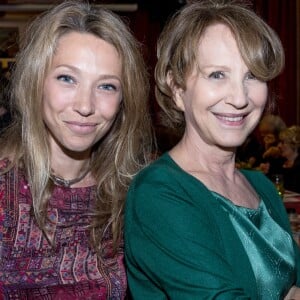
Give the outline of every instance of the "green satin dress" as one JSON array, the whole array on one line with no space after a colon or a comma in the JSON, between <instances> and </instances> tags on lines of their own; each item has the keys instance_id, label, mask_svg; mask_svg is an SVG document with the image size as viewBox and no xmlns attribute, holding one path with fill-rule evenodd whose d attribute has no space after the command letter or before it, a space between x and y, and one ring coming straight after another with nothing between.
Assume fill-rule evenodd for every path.
<instances>
[{"instance_id":1,"label":"green satin dress","mask_svg":"<svg viewBox=\"0 0 300 300\"><path fill-rule=\"evenodd\" d=\"M217 193L212 192L215 197L221 200L223 209L228 212L231 221L244 247L247 254L255 275L258 293L261 299L269 300L282 299L291 285L295 281L296 275L295 264L295 260L291 236L277 224L270 215L263 201L260 201L260 206L256 209L252 209L235 205L230 201Z\"/></svg>"}]
</instances>

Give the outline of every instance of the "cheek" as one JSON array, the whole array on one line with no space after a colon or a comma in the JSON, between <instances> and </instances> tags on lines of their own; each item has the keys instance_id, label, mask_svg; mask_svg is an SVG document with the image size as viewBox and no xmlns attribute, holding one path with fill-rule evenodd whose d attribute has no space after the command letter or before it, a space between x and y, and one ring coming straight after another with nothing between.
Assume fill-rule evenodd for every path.
<instances>
[{"instance_id":1,"label":"cheek","mask_svg":"<svg viewBox=\"0 0 300 300\"><path fill-rule=\"evenodd\" d=\"M120 108L121 104L121 100L119 99L111 99L111 101L106 101L100 102L98 109L103 117L108 120L114 119Z\"/></svg>"},{"instance_id":2,"label":"cheek","mask_svg":"<svg viewBox=\"0 0 300 300\"><path fill-rule=\"evenodd\" d=\"M53 91L53 87L52 89L50 84L49 86L49 83L46 79L43 91L42 106L43 113L45 114L49 111L53 104L52 97L52 93L55 93L55 91Z\"/></svg>"},{"instance_id":3,"label":"cheek","mask_svg":"<svg viewBox=\"0 0 300 300\"><path fill-rule=\"evenodd\" d=\"M51 97L55 95L52 90L52 93L48 92L47 94L43 96L41 107L43 120L47 127L50 128L54 126L58 126L58 124L61 114L65 112L65 106L58 97Z\"/></svg>"},{"instance_id":4,"label":"cheek","mask_svg":"<svg viewBox=\"0 0 300 300\"><path fill-rule=\"evenodd\" d=\"M68 93L66 93L54 85L45 85L43 93L42 105L42 109L44 114L49 114L64 111L65 109L69 104L72 100L72 96Z\"/></svg>"},{"instance_id":5,"label":"cheek","mask_svg":"<svg viewBox=\"0 0 300 300\"><path fill-rule=\"evenodd\" d=\"M55 120L54 113L54 109L50 106L49 105L48 101L44 97L42 104L42 117L45 124L49 129L54 123L54 118Z\"/></svg>"},{"instance_id":6,"label":"cheek","mask_svg":"<svg viewBox=\"0 0 300 300\"><path fill-rule=\"evenodd\" d=\"M53 105L54 104L51 100L48 93L48 95L43 97L42 104L42 112L43 118L46 123L48 123L48 121L52 119L53 114L56 110L55 106L54 108Z\"/></svg>"},{"instance_id":7,"label":"cheek","mask_svg":"<svg viewBox=\"0 0 300 300\"><path fill-rule=\"evenodd\" d=\"M251 89L251 94L249 95L251 99L252 99L256 106L260 107L264 107L267 101L268 91L267 87L266 85L262 85L255 88Z\"/></svg>"}]
</instances>

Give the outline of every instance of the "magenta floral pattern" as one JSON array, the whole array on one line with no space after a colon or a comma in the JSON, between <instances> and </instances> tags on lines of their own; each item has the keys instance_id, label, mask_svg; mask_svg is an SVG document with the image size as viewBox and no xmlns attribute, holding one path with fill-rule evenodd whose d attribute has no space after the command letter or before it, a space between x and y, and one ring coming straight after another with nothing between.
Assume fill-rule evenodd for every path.
<instances>
[{"instance_id":1,"label":"magenta floral pattern","mask_svg":"<svg viewBox=\"0 0 300 300\"><path fill-rule=\"evenodd\" d=\"M42 299L46 300L56 299L71 300L82 299L86 300L95 299L124 299L126 291L126 278L123 259L123 244L119 248L117 254L113 255L111 238L109 234L103 239L104 251L104 256L101 262L89 246L89 239L87 227L90 222L89 214L94 204L95 187L81 188L75 188L55 187L48 211L48 216L51 221L48 229L51 237L54 241L54 246L49 243L42 232L37 226L33 218L31 192L23 172L15 168L0 177L0 299ZM8 161L0 161L0 171L6 165Z\"/></svg>"}]
</instances>

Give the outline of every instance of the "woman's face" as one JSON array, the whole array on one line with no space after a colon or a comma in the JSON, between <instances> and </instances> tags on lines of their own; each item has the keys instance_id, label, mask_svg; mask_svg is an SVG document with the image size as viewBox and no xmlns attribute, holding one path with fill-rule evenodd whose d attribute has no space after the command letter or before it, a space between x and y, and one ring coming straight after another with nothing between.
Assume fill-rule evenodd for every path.
<instances>
[{"instance_id":1,"label":"woman's face","mask_svg":"<svg viewBox=\"0 0 300 300\"><path fill-rule=\"evenodd\" d=\"M122 97L121 78L121 74L122 62L116 50L112 45L101 39L91 34L72 32L61 37L49 71L46 76L44 84L42 109L43 107L43 118L49 132L51 151L56 154L68 151L85 154L89 154L91 147L105 135L113 124L120 106Z\"/></svg>"},{"instance_id":2,"label":"woman's face","mask_svg":"<svg viewBox=\"0 0 300 300\"><path fill-rule=\"evenodd\" d=\"M295 154L295 150L293 146L286 140L284 139L280 139L278 146L281 152L281 156L287 159L291 157Z\"/></svg>"},{"instance_id":3,"label":"woman's face","mask_svg":"<svg viewBox=\"0 0 300 300\"><path fill-rule=\"evenodd\" d=\"M178 89L174 89L174 98L178 108L184 111L186 122L186 137L195 142L213 145L223 148L234 148L242 144L251 131L255 128L262 114L267 98L267 87L266 83L258 80L253 76L242 59L234 37L228 27L222 24L215 24L208 27L199 42L197 63L199 68L194 70L187 78L186 83L186 90Z\"/></svg>"}]
</instances>

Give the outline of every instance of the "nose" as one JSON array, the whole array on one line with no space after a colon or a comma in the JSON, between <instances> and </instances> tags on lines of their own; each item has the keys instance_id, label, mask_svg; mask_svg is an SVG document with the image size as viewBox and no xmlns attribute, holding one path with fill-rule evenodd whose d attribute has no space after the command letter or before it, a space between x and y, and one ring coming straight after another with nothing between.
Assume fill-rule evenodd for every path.
<instances>
[{"instance_id":1,"label":"nose","mask_svg":"<svg viewBox=\"0 0 300 300\"><path fill-rule=\"evenodd\" d=\"M232 82L232 83L229 88L230 88L229 95L230 96L226 97L226 103L227 103L233 106L238 109L246 108L249 102L248 91L248 89L243 80L241 81L236 81Z\"/></svg>"},{"instance_id":2,"label":"nose","mask_svg":"<svg viewBox=\"0 0 300 300\"><path fill-rule=\"evenodd\" d=\"M81 87L77 92L73 105L73 110L77 112L81 115L83 116L87 116L92 115L95 111L95 101L94 97L93 89L88 87Z\"/></svg>"}]
</instances>

